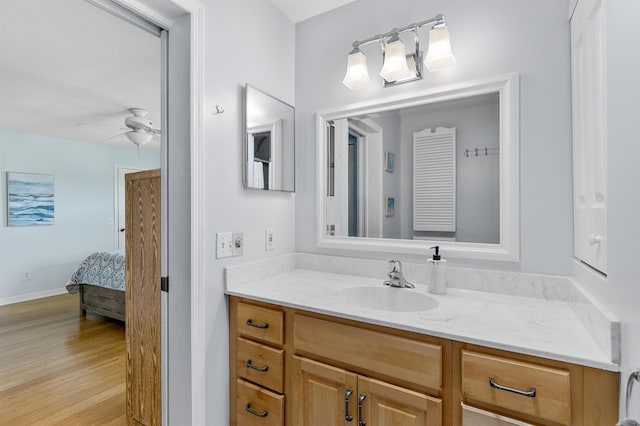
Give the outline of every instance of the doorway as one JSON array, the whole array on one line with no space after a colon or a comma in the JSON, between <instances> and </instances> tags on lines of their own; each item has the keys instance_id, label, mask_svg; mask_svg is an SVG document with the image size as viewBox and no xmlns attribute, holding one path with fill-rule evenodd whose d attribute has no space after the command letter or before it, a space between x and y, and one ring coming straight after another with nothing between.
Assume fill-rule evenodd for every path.
<instances>
[{"instance_id":1,"label":"doorway","mask_svg":"<svg viewBox=\"0 0 640 426\"><path fill-rule=\"evenodd\" d=\"M125 202L125 174L141 171L144 169L122 166L116 166L114 175L115 179L114 185L115 197L114 201L115 205L115 234L116 248L123 251L125 248L126 235Z\"/></svg>"}]
</instances>

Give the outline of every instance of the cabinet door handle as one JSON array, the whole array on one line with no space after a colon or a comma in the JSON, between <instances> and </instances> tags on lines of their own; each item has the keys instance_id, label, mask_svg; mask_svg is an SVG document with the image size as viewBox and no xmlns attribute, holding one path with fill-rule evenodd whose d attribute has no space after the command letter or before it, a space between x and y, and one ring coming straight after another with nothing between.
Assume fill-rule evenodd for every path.
<instances>
[{"instance_id":1,"label":"cabinet door handle","mask_svg":"<svg viewBox=\"0 0 640 426\"><path fill-rule=\"evenodd\" d=\"M353 421L353 416L349 415L349 400L352 394L353 394L353 390L351 388L347 388L345 395L345 420L349 422Z\"/></svg>"},{"instance_id":2,"label":"cabinet door handle","mask_svg":"<svg viewBox=\"0 0 640 426\"><path fill-rule=\"evenodd\" d=\"M249 403L247 403L245 407L246 411L258 417L265 418L263 417L267 417L268 413L266 410L260 413L257 412L251 409L251 404Z\"/></svg>"},{"instance_id":3,"label":"cabinet door handle","mask_svg":"<svg viewBox=\"0 0 640 426\"><path fill-rule=\"evenodd\" d=\"M536 389L535 387L531 387L529 391L524 391L504 386L498 384L494 381L494 377L490 377L489 379L489 383L492 388L493 388L510 392L520 395L528 397L532 397L532 398L536 396Z\"/></svg>"},{"instance_id":4,"label":"cabinet door handle","mask_svg":"<svg viewBox=\"0 0 640 426\"><path fill-rule=\"evenodd\" d=\"M250 359L246 361L246 367L253 369L260 372L264 372L268 371L269 367L270 366L266 365L262 367L258 367L252 364L252 360Z\"/></svg>"},{"instance_id":5,"label":"cabinet door handle","mask_svg":"<svg viewBox=\"0 0 640 426\"><path fill-rule=\"evenodd\" d=\"M366 426L366 421L364 421L363 416L363 405L364 401L366 398L366 394L361 394L359 395L358 402L358 417L359 421L358 422L358 426Z\"/></svg>"},{"instance_id":6,"label":"cabinet door handle","mask_svg":"<svg viewBox=\"0 0 640 426\"><path fill-rule=\"evenodd\" d=\"M248 319L246 323L249 326L261 329L267 329L268 327L268 323L259 324L253 323L251 319Z\"/></svg>"}]
</instances>

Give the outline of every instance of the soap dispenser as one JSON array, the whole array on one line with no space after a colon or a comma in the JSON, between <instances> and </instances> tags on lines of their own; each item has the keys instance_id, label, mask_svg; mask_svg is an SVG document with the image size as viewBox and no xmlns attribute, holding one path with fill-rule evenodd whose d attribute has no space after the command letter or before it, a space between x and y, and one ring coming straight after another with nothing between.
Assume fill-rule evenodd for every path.
<instances>
[{"instance_id":1,"label":"soap dispenser","mask_svg":"<svg viewBox=\"0 0 640 426\"><path fill-rule=\"evenodd\" d=\"M446 279L445 275L446 271L446 260L442 259L439 253L439 246L430 247L436 250L432 257L433 258L428 259L427 269L428 267L427 276L427 290L429 293L441 295L446 294Z\"/></svg>"}]
</instances>

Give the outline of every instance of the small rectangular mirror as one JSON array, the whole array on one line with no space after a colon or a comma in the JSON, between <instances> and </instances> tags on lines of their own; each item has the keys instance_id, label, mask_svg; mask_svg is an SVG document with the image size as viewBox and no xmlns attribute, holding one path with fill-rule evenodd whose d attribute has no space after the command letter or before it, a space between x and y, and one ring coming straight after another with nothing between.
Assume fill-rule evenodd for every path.
<instances>
[{"instance_id":1,"label":"small rectangular mirror","mask_svg":"<svg viewBox=\"0 0 640 426\"><path fill-rule=\"evenodd\" d=\"M247 84L244 90L244 115L243 166L243 184L247 188L291 192L295 192L295 147L294 136L295 128L294 121L295 111L294 107Z\"/></svg>"}]
</instances>

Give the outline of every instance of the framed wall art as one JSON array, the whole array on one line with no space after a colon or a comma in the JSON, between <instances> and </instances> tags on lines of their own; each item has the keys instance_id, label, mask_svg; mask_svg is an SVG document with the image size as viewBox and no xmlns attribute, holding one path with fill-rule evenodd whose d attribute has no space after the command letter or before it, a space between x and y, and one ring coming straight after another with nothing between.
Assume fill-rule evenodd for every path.
<instances>
[{"instance_id":1,"label":"framed wall art","mask_svg":"<svg viewBox=\"0 0 640 426\"><path fill-rule=\"evenodd\" d=\"M388 217L393 217L395 212L395 198L393 197L386 197L385 210L385 216Z\"/></svg>"},{"instance_id":2,"label":"framed wall art","mask_svg":"<svg viewBox=\"0 0 640 426\"><path fill-rule=\"evenodd\" d=\"M395 157L394 154L389 151L385 151L385 171L392 172L394 172L395 161Z\"/></svg>"},{"instance_id":3,"label":"framed wall art","mask_svg":"<svg viewBox=\"0 0 640 426\"><path fill-rule=\"evenodd\" d=\"M50 225L54 224L54 175L40 174L7 172L7 218L8 226L27 226Z\"/></svg>"}]
</instances>

